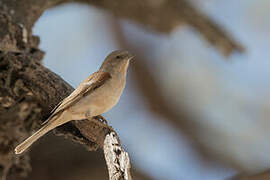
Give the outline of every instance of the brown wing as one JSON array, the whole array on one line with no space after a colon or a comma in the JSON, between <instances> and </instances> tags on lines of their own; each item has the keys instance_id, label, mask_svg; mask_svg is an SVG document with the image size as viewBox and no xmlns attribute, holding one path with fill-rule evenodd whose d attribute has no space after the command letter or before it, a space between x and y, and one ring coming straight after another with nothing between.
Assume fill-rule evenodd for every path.
<instances>
[{"instance_id":1,"label":"brown wing","mask_svg":"<svg viewBox=\"0 0 270 180\"><path fill-rule=\"evenodd\" d=\"M96 72L91 75L81 83L80 84L72 93L58 104L54 109L52 114L43 124L47 122L52 118L62 112L66 109L71 106L75 103L79 101L82 97L90 93L94 90L98 88L104 84L107 80L111 78L111 75L107 72L103 72L97 71L99 72Z\"/></svg>"}]
</instances>

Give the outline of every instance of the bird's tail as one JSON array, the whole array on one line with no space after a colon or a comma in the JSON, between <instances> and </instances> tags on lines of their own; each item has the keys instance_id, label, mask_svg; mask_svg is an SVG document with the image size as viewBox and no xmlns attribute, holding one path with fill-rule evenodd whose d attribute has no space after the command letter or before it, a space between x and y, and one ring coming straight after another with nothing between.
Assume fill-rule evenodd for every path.
<instances>
[{"instance_id":1,"label":"bird's tail","mask_svg":"<svg viewBox=\"0 0 270 180\"><path fill-rule=\"evenodd\" d=\"M48 132L52 129L56 127L52 124L52 122L48 121L50 122L48 122L41 128L36 132L24 141L15 148L15 154L21 154L23 152L29 147L37 140L42 136Z\"/></svg>"}]
</instances>

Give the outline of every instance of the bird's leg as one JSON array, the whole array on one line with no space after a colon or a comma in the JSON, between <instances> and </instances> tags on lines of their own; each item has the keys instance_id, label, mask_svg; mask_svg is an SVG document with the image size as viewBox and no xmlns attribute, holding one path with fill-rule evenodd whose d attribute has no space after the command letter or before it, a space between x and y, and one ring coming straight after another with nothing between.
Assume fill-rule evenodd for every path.
<instances>
[{"instance_id":1,"label":"bird's leg","mask_svg":"<svg viewBox=\"0 0 270 180\"><path fill-rule=\"evenodd\" d=\"M87 119L92 121L96 124L100 126L108 129L112 131L114 130L109 126L108 126L107 122L102 116L98 115L99 116L94 116L94 117L90 115L90 111L87 111L85 115Z\"/></svg>"},{"instance_id":2,"label":"bird's leg","mask_svg":"<svg viewBox=\"0 0 270 180\"><path fill-rule=\"evenodd\" d=\"M85 114L85 117L88 119L92 117L89 109Z\"/></svg>"}]
</instances>

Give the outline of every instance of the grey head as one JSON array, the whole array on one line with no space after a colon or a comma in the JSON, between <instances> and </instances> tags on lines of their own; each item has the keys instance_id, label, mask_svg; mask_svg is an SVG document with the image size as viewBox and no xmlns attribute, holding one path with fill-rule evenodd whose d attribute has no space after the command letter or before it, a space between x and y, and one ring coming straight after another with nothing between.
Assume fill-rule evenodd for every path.
<instances>
[{"instance_id":1,"label":"grey head","mask_svg":"<svg viewBox=\"0 0 270 180\"><path fill-rule=\"evenodd\" d=\"M125 50L117 50L112 52L105 58L105 59L100 68L101 71L112 73L116 73L121 72L125 73L127 70L129 63L130 60L134 57L132 54Z\"/></svg>"}]
</instances>

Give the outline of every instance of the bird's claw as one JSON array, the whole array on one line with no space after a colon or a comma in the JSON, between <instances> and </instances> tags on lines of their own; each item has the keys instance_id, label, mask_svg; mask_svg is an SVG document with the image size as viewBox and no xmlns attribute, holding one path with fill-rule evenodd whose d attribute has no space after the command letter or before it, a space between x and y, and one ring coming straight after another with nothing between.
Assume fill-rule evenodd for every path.
<instances>
[{"instance_id":1,"label":"bird's claw","mask_svg":"<svg viewBox=\"0 0 270 180\"><path fill-rule=\"evenodd\" d=\"M106 119L100 115L94 117L99 120L101 122L107 125L108 125L108 123Z\"/></svg>"},{"instance_id":2,"label":"bird's claw","mask_svg":"<svg viewBox=\"0 0 270 180\"><path fill-rule=\"evenodd\" d=\"M109 126L106 119L104 118L100 115L94 117L92 117L91 120L98 125L102 127L110 130L111 131L115 131L112 129L113 128Z\"/></svg>"}]
</instances>

